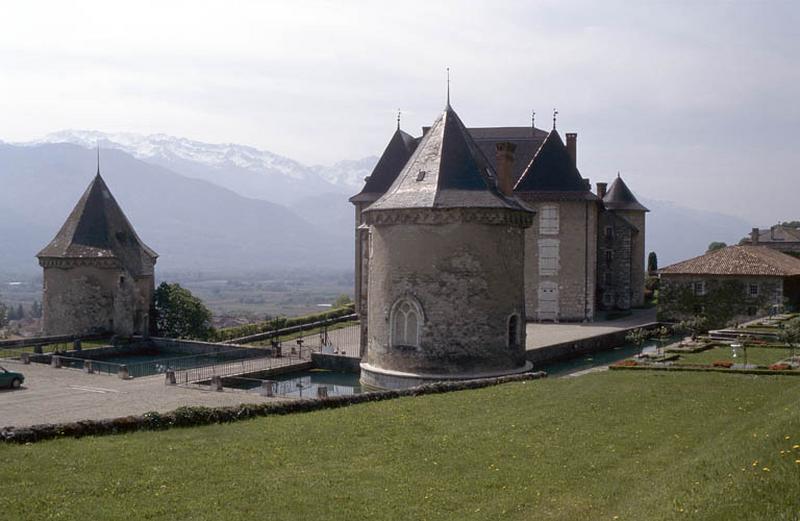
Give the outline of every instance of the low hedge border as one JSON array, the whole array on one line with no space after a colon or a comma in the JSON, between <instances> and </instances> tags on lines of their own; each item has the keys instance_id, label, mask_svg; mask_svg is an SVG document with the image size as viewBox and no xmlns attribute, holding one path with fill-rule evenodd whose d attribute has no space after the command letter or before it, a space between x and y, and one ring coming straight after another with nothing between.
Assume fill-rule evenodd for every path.
<instances>
[{"instance_id":1,"label":"low hedge border","mask_svg":"<svg viewBox=\"0 0 800 521\"><path fill-rule=\"evenodd\" d=\"M609 370L642 370L665 371L713 372L761 375L800 376L800 370L787 370L783 371L779 370L759 369L736 369L706 366L693 366L679 365L665 366L641 365L630 366L614 365L609 366Z\"/></svg>"},{"instance_id":2,"label":"low hedge border","mask_svg":"<svg viewBox=\"0 0 800 521\"><path fill-rule=\"evenodd\" d=\"M166 413L148 412L138 416L130 416L101 420L85 420L74 422L35 425L28 427L0 427L0 441L24 444L65 437L78 437L115 434L139 431L154 431L177 427L188 427L232 422L259 417L307 412L344 407L361 403L374 402L398 398L436 394L488 387L506 383L539 379L547 376L546 372L530 372L521 374L492 378L432 383L409 389L377 391L347 396L336 396L320 399L304 399L289 401L221 407L187 406Z\"/></svg>"}]
</instances>

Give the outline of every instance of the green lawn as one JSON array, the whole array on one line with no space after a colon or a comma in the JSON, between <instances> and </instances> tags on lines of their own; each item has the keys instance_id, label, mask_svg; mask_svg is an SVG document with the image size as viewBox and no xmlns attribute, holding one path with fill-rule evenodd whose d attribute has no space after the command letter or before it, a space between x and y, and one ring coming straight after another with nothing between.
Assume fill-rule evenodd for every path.
<instances>
[{"instance_id":1,"label":"green lawn","mask_svg":"<svg viewBox=\"0 0 800 521\"><path fill-rule=\"evenodd\" d=\"M674 363L679 364L703 364L710 365L715 361L731 361L735 363L744 363L744 356L743 351L739 348L739 354L736 359L732 358L732 351L730 346L721 346L695 353L681 354L679 359ZM778 362L791 356L791 350L787 348L747 347L747 363L765 366Z\"/></svg>"},{"instance_id":2,"label":"green lawn","mask_svg":"<svg viewBox=\"0 0 800 521\"><path fill-rule=\"evenodd\" d=\"M53 519L76 520L122 519L229 520L416 520L420 519L655 520L677 519L732 520L796 520L800 509L800 378L764 376L613 371L571 378L514 383L485 389L359 405L343 409L250 420L233 424L94 438L56 440L26 446L0 445L0 519Z\"/></svg>"}]
</instances>

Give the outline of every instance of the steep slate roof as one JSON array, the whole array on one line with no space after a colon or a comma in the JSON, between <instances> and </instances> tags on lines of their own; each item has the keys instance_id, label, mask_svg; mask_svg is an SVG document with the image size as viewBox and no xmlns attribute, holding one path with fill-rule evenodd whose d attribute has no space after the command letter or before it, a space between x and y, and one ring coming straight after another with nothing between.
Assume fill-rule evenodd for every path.
<instances>
[{"instance_id":1,"label":"steep slate roof","mask_svg":"<svg viewBox=\"0 0 800 521\"><path fill-rule=\"evenodd\" d=\"M729 246L688 260L673 264L658 271L662 274L723 275L754 276L800 276L800 259L790 256L768 247L750 246Z\"/></svg>"},{"instance_id":2,"label":"steep slate roof","mask_svg":"<svg viewBox=\"0 0 800 521\"><path fill-rule=\"evenodd\" d=\"M127 270L136 276L144 273L143 257L147 256L154 260L158 255L141 241L98 172L93 180L76 205L54 239L36 255L40 258L115 258L120 260Z\"/></svg>"},{"instance_id":3,"label":"steep slate roof","mask_svg":"<svg viewBox=\"0 0 800 521\"><path fill-rule=\"evenodd\" d=\"M392 137L371 174L366 180L362 191L350 198L350 202L370 202L377 199L388 190L415 150L419 140L398 128Z\"/></svg>"},{"instance_id":4,"label":"steep slate roof","mask_svg":"<svg viewBox=\"0 0 800 521\"><path fill-rule=\"evenodd\" d=\"M613 181L603 199L604 206L608 209L613 210L627 210L648 212L649 210L638 202L634 195L618 174L617 178Z\"/></svg>"},{"instance_id":5,"label":"steep slate roof","mask_svg":"<svg viewBox=\"0 0 800 521\"><path fill-rule=\"evenodd\" d=\"M514 192L535 192L548 198L552 195L556 198L597 200L597 198L589 189L586 182L581 176L560 136L554 128L548 135L526 168L514 188Z\"/></svg>"},{"instance_id":6,"label":"steep slate roof","mask_svg":"<svg viewBox=\"0 0 800 521\"><path fill-rule=\"evenodd\" d=\"M414 153L387 192L365 211L411 208L504 208L529 211L516 200L502 195L497 186L496 174L490 163L474 141L456 113L449 104L422 138Z\"/></svg>"},{"instance_id":7,"label":"steep slate roof","mask_svg":"<svg viewBox=\"0 0 800 521\"><path fill-rule=\"evenodd\" d=\"M512 184L516 184L526 168L548 135L546 131L529 127L479 127L467 129L470 134L496 171L496 155L495 144L502 142L510 142L516 145L512 170Z\"/></svg>"}]
</instances>

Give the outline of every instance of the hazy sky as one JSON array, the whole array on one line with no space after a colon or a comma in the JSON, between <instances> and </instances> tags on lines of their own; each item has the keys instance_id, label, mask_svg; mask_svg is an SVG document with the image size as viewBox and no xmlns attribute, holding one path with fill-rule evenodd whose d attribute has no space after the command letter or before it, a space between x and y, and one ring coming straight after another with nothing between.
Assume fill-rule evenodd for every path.
<instances>
[{"instance_id":1,"label":"hazy sky","mask_svg":"<svg viewBox=\"0 0 800 521\"><path fill-rule=\"evenodd\" d=\"M172 134L205 141L251 144L311 164L380 154L394 129L396 108L403 110L403 128L414 134L433 121L445 102L445 66L452 69L452 104L468 126L528 125L532 108L537 111L537 127L550 128L553 107L559 110L559 130L578 132L579 167L586 178L609 181L619 169L637 194L740 215L763 226L780 219L800 219L800 146L800 102L796 99L800 80L800 2L590 1L385 2L108 1L96 2L15 2L4 5L0 19L0 140L22 142L64 128Z\"/></svg>"}]
</instances>

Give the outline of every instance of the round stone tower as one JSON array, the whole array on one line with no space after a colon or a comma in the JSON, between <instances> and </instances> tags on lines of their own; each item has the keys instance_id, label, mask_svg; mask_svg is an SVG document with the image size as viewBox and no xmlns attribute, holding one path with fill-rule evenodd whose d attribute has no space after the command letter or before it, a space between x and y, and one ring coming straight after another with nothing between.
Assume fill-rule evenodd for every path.
<instances>
[{"instance_id":1,"label":"round stone tower","mask_svg":"<svg viewBox=\"0 0 800 521\"><path fill-rule=\"evenodd\" d=\"M361 372L364 385L382 388L403 388L438 380L467 379L524 372L531 366L525 361L524 229L532 224L532 212L511 196L511 183L502 176L510 176L513 144L498 144L498 173L493 169L449 104L426 134L388 191L363 212L369 234L367 349Z\"/></svg>"}]
</instances>

